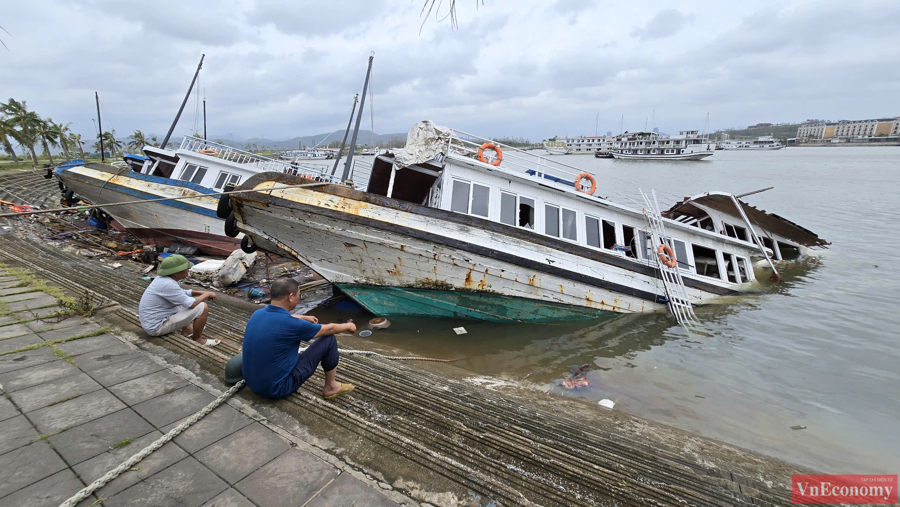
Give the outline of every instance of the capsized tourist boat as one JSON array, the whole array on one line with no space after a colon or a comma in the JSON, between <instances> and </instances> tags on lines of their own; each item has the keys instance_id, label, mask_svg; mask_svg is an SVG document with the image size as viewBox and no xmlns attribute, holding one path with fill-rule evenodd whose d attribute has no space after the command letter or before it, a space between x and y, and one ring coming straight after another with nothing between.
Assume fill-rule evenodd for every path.
<instances>
[{"instance_id":1,"label":"capsized tourist boat","mask_svg":"<svg viewBox=\"0 0 900 507\"><path fill-rule=\"evenodd\" d=\"M641 160L699 160L713 155L716 148L716 143L710 141L697 130L680 131L678 135L665 137L656 132L627 132L616 137L609 151L614 158L618 159Z\"/></svg>"},{"instance_id":2,"label":"capsized tourist boat","mask_svg":"<svg viewBox=\"0 0 900 507\"><path fill-rule=\"evenodd\" d=\"M758 277L754 269L759 262L774 267L780 260L810 254L828 244L813 233L778 216L759 211L728 193L708 193L686 200L662 214L657 206L622 206L596 194L604 179L550 159L426 121L416 124L409 132L406 148L377 156L363 189L284 174L262 173L245 180L229 201L239 229L252 239L252 246L292 257L308 265L373 313L384 316L433 316L495 321L548 321L604 318L620 313L663 312L676 300L691 305L705 304L747 289Z\"/></svg>"},{"instance_id":3,"label":"capsized tourist boat","mask_svg":"<svg viewBox=\"0 0 900 507\"><path fill-rule=\"evenodd\" d=\"M141 200L194 197L189 199L169 200L104 207L104 211L114 218L113 227L130 232L146 244L165 246L175 242L193 245L208 255L227 255L240 246L241 237L229 237L226 227L234 227L234 218L217 216L218 195L209 196L233 187L258 173L267 171L331 181L332 177L320 167L287 162L270 158L199 138L184 137L179 148L173 150L144 146L145 157L127 156L127 166L119 167L98 163L69 164L57 168L54 173L59 180L63 194L74 193L82 200L98 205ZM234 228L232 236L238 236Z\"/></svg>"}]
</instances>

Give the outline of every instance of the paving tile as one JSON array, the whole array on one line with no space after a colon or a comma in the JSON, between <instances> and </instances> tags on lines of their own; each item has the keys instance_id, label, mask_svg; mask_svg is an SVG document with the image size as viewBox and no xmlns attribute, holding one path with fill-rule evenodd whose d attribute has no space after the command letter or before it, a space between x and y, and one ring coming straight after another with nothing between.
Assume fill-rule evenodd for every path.
<instances>
[{"instance_id":1,"label":"paving tile","mask_svg":"<svg viewBox=\"0 0 900 507\"><path fill-rule=\"evenodd\" d=\"M99 498L109 498L172 465L182 460L189 455L174 443L169 442L149 455L131 470L125 472L95 493ZM75 470L86 484L90 484L156 440L164 436L160 432L154 431L119 449L113 449L74 466Z\"/></svg>"},{"instance_id":2,"label":"paving tile","mask_svg":"<svg viewBox=\"0 0 900 507\"><path fill-rule=\"evenodd\" d=\"M9 303L33 299L37 298L41 296L48 296L47 294L39 291L32 291L28 292L22 292L18 294L10 295L4 295L0 296L0 302Z\"/></svg>"},{"instance_id":3,"label":"paving tile","mask_svg":"<svg viewBox=\"0 0 900 507\"><path fill-rule=\"evenodd\" d=\"M102 368L120 361L132 359L141 355L140 352L125 345L119 342L119 344L107 347L107 348L79 355L74 358L76 362L81 369L87 372Z\"/></svg>"},{"instance_id":4,"label":"paving tile","mask_svg":"<svg viewBox=\"0 0 900 507\"><path fill-rule=\"evenodd\" d=\"M346 473L342 473L341 475L318 493L305 507L398 507L397 503L386 497L382 491Z\"/></svg>"},{"instance_id":5,"label":"paving tile","mask_svg":"<svg viewBox=\"0 0 900 507\"><path fill-rule=\"evenodd\" d=\"M291 448L290 444L283 438L259 423L254 423L209 446L194 455L198 460L232 485L236 483L262 466L276 458ZM245 452L250 448L253 452Z\"/></svg>"},{"instance_id":6,"label":"paving tile","mask_svg":"<svg viewBox=\"0 0 900 507\"><path fill-rule=\"evenodd\" d=\"M103 502L104 507L115 507L124 506L133 507L150 506L155 507L162 506L199 507L228 488L228 484L223 481L193 458L188 457L139 484L132 487L108 499Z\"/></svg>"},{"instance_id":7,"label":"paving tile","mask_svg":"<svg viewBox=\"0 0 900 507\"><path fill-rule=\"evenodd\" d=\"M125 405L106 390L100 390L60 403L31 412L28 416L42 434L50 434L79 425L125 408Z\"/></svg>"},{"instance_id":8,"label":"paving tile","mask_svg":"<svg viewBox=\"0 0 900 507\"><path fill-rule=\"evenodd\" d=\"M21 413L6 396L0 396L0 421L3 421L19 415L22 414Z\"/></svg>"},{"instance_id":9,"label":"paving tile","mask_svg":"<svg viewBox=\"0 0 900 507\"><path fill-rule=\"evenodd\" d=\"M68 467L62 460L51 448L48 444L41 441L30 444L0 455L0 498L41 480Z\"/></svg>"},{"instance_id":10,"label":"paving tile","mask_svg":"<svg viewBox=\"0 0 900 507\"><path fill-rule=\"evenodd\" d=\"M30 345L38 344L43 342L37 334L27 334L27 335L11 338L4 339L0 340L0 353L13 351Z\"/></svg>"},{"instance_id":11,"label":"paving tile","mask_svg":"<svg viewBox=\"0 0 900 507\"><path fill-rule=\"evenodd\" d=\"M29 309L14 310L13 316L22 321L32 321L35 319L47 318L49 322L57 322L59 318L49 316L52 314L56 314L63 309L56 305L51 305L51 306ZM14 303L14 305L21 305L24 303Z\"/></svg>"},{"instance_id":12,"label":"paving tile","mask_svg":"<svg viewBox=\"0 0 900 507\"><path fill-rule=\"evenodd\" d=\"M0 455L33 442L40 436L28 420L23 414L19 416L0 422Z\"/></svg>"},{"instance_id":13,"label":"paving tile","mask_svg":"<svg viewBox=\"0 0 900 507\"><path fill-rule=\"evenodd\" d=\"M38 333L43 340L47 341L60 339L83 335L95 332L101 329L101 326L94 323L89 322L86 324L77 323L76 325L42 331Z\"/></svg>"},{"instance_id":14,"label":"paving tile","mask_svg":"<svg viewBox=\"0 0 900 507\"><path fill-rule=\"evenodd\" d=\"M25 323L32 331L39 332L70 327L89 322L84 317L68 316L61 320L56 318L52 318L47 321L38 320Z\"/></svg>"},{"instance_id":15,"label":"paving tile","mask_svg":"<svg viewBox=\"0 0 900 507\"><path fill-rule=\"evenodd\" d=\"M70 399L104 388L84 373L77 373L72 375L61 378L42 384L10 393L10 397L22 412L26 413L58 403L64 400Z\"/></svg>"},{"instance_id":16,"label":"paving tile","mask_svg":"<svg viewBox=\"0 0 900 507\"><path fill-rule=\"evenodd\" d=\"M88 372L97 382L107 387L131 380L135 378L150 374L164 369L164 366L154 361L142 353L141 355L126 360L120 361L111 365Z\"/></svg>"},{"instance_id":17,"label":"paving tile","mask_svg":"<svg viewBox=\"0 0 900 507\"><path fill-rule=\"evenodd\" d=\"M3 315L5 316L0 316L0 326L5 326L14 323L18 322L19 319L11 315Z\"/></svg>"},{"instance_id":18,"label":"paving tile","mask_svg":"<svg viewBox=\"0 0 900 507\"><path fill-rule=\"evenodd\" d=\"M31 329L24 324L13 324L1 327L0 328L0 339L10 338L23 335L27 335L32 333Z\"/></svg>"},{"instance_id":19,"label":"paving tile","mask_svg":"<svg viewBox=\"0 0 900 507\"><path fill-rule=\"evenodd\" d=\"M167 370L157 372L122 383L116 385L109 388L112 393L129 405L132 405L169 393L186 386L188 383L181 377Z\"/></svg>"},{"instance_id":20,"label":"paving tile","mask_svg":"<svg viewBox=\"0 0 900 507\"><path fill-rule=\"evenodd\" d=\"M237 490L260 507L279 507L287 505L302 505L339 474L335 468L310 453L293 448L258 470L234 486Z\"/></svg>"},{"instance_id":21,"label":"paving tile","mask_svg":"<svg viewBox=\"0 0 900 507\"><path fill-rule=\"evenodd\" d=\"M62 503L82 489L84 485L71 470L66 469L1 499L0 500L0 507L57 507ZM91 497L78 504L78 507L89 507L95 502L95 498Z\"/></svg>"},{"instance_id":22,"label":"paving tile","mask_svg":"<svg viewBox=\"0 0 900 507\"><path fill-rule=\"evenodd\" d=\"M203 505L202 507L256 507L242 495L232 488L225 491Z\"/></svg>"},{"instance_id":23,"label":"paving tile","mask_svg":"<svg viewBox=\"0 0 900 507\"><path fill-rule=\"evenodd\" d=\"M121 340L114 336L108 334L79 338L56 346L73 356L77 356L97 351L107 351L117 346L124 345ZM133 348L128 349L135 353Z\"/></svg>"},{"instance_id":24,"label":"paving tile","mask_svg":"<svg viewBox=\"0 0 900 507\"><path fill-rule=\"evenodd\" d=\"M50 347L42 347L40 348L15 354L0 356L0 374L21 369L30 367L52 361L58 361L62 359L54 354Z\"/></svg>"},{"instance_id":25,"label":"paving tile","mask_svg":"<svg viewBox=\"0 0 900 507\"><path fill-rule=\"evenodd\" d=\"M7 296L20 293L31 292L38 292L33 289L29 287L9 287L0 289L0 296Z\"/></svg>"},{"instance_id":26,"label":"paving tile","mask_svg":"<svg viewBox=\"0 0 900 507\"><path fill-rule=\"evenodd\" d=\"M54 361L2 374L0 374L0 383L7 392L12 392L23 389L71 375L80 371L77 367L65 361Z\"/></svg>"},{"instance_id":27,"label":"paving tile","mask_svg":"<svg viewBox=\"0 0 900 507\"><path fill-rule=\"evenodd\" d=\"M157 428L160 428L197 412L215 399L209 394L193 385L190 385L168 394L163 395L135 405L131 407Z\"/></svg>"},{"instance_id":28,"label":"paving tile","mask_svg":"<svg viewBox=\"0 0 900 507\"><path fill-rule=\"evenodd\" d=\"M101 454L110 450L111 446L127 438L138 439L151 432L155 429L129 407L67 430L50 437L48 441L69 464L77 464Z\"/></svg>"},{"instance_id":29,"label":"paving tile","mask_svg":"<svg viewBox=\"0 0 900 507\"><path fill-rule=\"evenodd\" d=\"M251 424L254 421L226 404L222 404L206 416L179 435L173 440L182 448L192 454L214 443ZM162 432L167 432L185 420L183 419L161 428Z\"/></svg>"},{"instance_id":30,"label":"paving tile","mask_svg":"<svg viewBox=\"0 0 900 507\"><path fill-rule=\"evenodd\" d=\"M38 297L15 302L7 304L8 309L13 312L18 312L28 310L37 309L51 305L57 305L57 298L46 294L41 293ZM55 308L57 311L61 308L57 306Z\"/></svg>"}]
</instances>

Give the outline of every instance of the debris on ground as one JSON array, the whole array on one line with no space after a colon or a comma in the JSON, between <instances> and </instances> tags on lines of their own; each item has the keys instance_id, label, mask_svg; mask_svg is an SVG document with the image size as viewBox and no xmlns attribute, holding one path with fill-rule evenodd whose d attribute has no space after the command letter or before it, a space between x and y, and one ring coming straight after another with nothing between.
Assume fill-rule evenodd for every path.
<instances>
[{"instance_id":1,"label":"debris on ground","mask_svg":"<svg viewBox=\"0 0 900 507\"><path fill-rule=\"evenodd\" d=\"M615 403L611 400L607 399L603 399L598 402L598 405L608 409L613 409L614 405L615 407Z\"/></svg>"},{"instance_id":2,"label":"debris on ground","mask_svg":"<svg viewBox=\"0 0 900 507\"><path fill-rule=\"evenodd\" d=\"M256 261L257 253L245 253L242 249L237 249L231 253L213 277L213 285L220 288L227 287L237 284L244 276Z\"/></svg>"}]
</instances>

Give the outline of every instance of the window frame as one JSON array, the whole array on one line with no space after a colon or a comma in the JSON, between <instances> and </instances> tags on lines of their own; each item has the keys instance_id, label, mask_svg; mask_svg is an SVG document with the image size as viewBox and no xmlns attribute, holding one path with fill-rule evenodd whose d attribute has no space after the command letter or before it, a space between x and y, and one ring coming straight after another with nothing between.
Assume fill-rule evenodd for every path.
<instances>
[{"instance_id":1,"label":"window frame","mask_svg":"<svg viewBox=\"0 0 900 507\"><path fill-rule=\"evenodd\" d=\"M574 209L569 208L561 205L544 201L544 234L555 238L574 243L578 243L579 234L578 221L578 212ZM548 206L557 209L557 229L558 235L554 236L548 233L547 232L547 213L546 213ZM563 219L564 211L570 212L574 214L575 237L571 239L564 236L564 223Z\"/></svg>"},{"instance_id":2,"label":"window frame","mask_svg":"<svg viewBox=\"0 0 900 507\"><path fill-rule=\"evenodd\" d=\"M468 191L466 201L466 210L464 214L478 217L490 220L491 214L491 186L460 178L452 177L450 188L450 211L462 213L453 209L454 200L455 184L457 182L464 184L468 186ZM487 189L487 200L486 215L476 214L472 213L475 189L475 185Z\"/></svg>"}]
</instances>

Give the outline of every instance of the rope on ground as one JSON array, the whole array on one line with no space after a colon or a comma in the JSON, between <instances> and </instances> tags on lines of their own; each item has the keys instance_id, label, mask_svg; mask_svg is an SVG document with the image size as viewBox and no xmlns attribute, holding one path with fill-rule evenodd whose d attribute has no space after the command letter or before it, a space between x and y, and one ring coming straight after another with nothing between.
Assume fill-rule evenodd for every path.
<instances>
[{"instance_id":1,"label":"rope on ground","mask_svg":"<svg viewBox=\"0 0 900 507\"><path fill-rule=\"evenodd\" d=\"M178 426L172 429L168 433L145 448L80 491L60 505L60 507L74 507L79 503L126 471L130 469L153 452L177 436L186 429L213 410L233 395L245 385L245 381L241 380L222 395Z\"/></svg>"},{"instance_id":2,"label":"rope on ground","mask_svg":"<svg viewBox=\"0 0 900 507\"><path fill-rule=\"evenodd\" d=\"M339 352L346 354L368 355L377 356L385 359L394 360L437 362L447 363L459 360L460 359L441 359L411 356L387 356L375 352L369 351L338 348ZM300 354L309 347L303 347L299 349Z\"/></svg>"}]
</instances>

